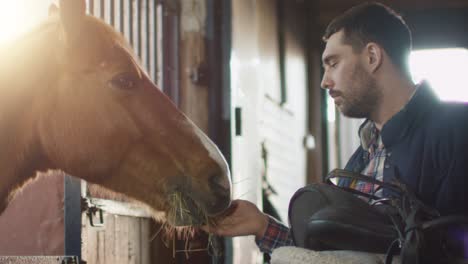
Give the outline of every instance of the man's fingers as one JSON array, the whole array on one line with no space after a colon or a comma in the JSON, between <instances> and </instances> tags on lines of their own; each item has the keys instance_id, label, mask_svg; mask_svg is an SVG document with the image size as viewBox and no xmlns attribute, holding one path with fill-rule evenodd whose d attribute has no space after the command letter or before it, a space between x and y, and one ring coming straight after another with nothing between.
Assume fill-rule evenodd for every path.
<instances>
[{"instance_id":1,"label":"man's fingers","mask_svg":"<svg viewBox=\"0 0 468 264\"><path fill-rule=\"evenodd\" d=\"M237 201L233 201L230 206L230 207L225 210L224 212L217 216L216 215L216 219L220 220L232 216L232 215L236 210L238 208L238 204Z\"/></svg>"}]
</instances>

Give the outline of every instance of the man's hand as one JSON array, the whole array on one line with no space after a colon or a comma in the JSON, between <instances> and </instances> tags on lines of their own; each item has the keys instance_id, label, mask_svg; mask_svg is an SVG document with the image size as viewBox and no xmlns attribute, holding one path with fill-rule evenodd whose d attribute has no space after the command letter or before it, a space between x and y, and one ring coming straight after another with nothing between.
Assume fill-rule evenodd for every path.
<instances>
[{"instance_id":1,"label":"man's hand","mask_svg":"<svg viewBox=\"0 0 468 264\"><path fill-rule=\"evenodd\" d=\"M220 236L239 236L254 235L258 238L262 238L268 225L268 216L262 212L251 202L244 200L234 200L227 214L222 216L218 221L216 226L203 226L202 229L210 233L213 233Z\"/></svg>"}]
</instances>

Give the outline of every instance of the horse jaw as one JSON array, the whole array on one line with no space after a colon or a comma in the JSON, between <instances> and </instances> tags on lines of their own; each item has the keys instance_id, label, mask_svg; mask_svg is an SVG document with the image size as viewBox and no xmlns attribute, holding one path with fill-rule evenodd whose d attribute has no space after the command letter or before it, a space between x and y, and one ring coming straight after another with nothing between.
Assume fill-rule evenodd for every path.
<instances>
[{"instance_id":1,"label":"horse jaw","mask_svg":"<svg viewBox=\"0 0 468 264\"><path fill-rule=\"evenodd\" d=\"M146 147L150 144L139 143L126 150L127 154L113 173L108 174L108 178L90 177L89 180L115 192L122 193L141 204L152 214L155 219L167 221L172 226L200 225L205 223L208 217L220 213L229 206L231 198L229 174L229 169L222 156L216 156L217 148L213 145L213 158L224 162L220 164L223 172L218 177L226 180L211 184L203 180L199 183L197 178L184 174L183 164L175 163L171 156L164 152L158 153L151 152ZM210 143L209 139L206 139L206 144Z\"/></svg>"}]
</instances>

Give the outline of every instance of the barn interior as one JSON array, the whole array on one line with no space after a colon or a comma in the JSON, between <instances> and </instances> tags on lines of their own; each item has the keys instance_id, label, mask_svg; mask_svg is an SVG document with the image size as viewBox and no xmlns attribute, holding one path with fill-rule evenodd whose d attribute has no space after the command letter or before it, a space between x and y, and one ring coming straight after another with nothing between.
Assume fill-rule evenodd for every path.
<instances>
[{"instance_id":1,"label":"barn interior","mask_svg":"<svg viewBox=\"0 0 468 264\"><path fill-rule=\"evenodd\" d=\"M216 143L230 165L233 188L233 199L247 199L287 224L289 200L296 190L307 184L321 182L329 170L343 167L359 143L357 130L362 121L343 117L335 108L332 100L320 86L322 74L321 56L324 46L322 35L328 23L335 17L352 6L365 2L358 0L86 0L88 14L101 18L122 33L131 45L151 78L173 102L180 109ZM267 263L269 258L258 251L253 237L221 238L199 231L189 240L177 237L168 239L159 232L163 224L153 221L146 211L122 197L108 193L71 175L56 174L41 176L23 188L12 200L0 217L0 256L16 256L17 260L43 256L44 263L57 263L62 260L50 256L68 256L87 264L122 263L223 263L228 264ZM428 79L442 99L468 102L468 90L465 70L468 65L468 35L464 33L468 22L468 0L384 0L380 2L395 9L405 19L413 34L412 68L415 80ZM0 46L31 28L45 18L52 0L6 0L0 2Z\"/></svg>"}]
</instances>

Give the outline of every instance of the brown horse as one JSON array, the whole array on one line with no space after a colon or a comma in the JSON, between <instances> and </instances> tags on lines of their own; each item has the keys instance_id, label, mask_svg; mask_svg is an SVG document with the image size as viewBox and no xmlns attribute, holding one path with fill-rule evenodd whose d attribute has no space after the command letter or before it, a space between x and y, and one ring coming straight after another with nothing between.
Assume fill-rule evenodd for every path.
<instances>
[{"instance_id":1,"label":"brown horse","mask_svg":"<svg viewBox=\"0 0 468 264\"><path fill-rule=\"evenodd\" d=\"M176 206L190 218L181 219L177 213L169 218L169 223L183 225L204 221L203 217L217 215L229 206L231 198L231 186L228 166L217 147L183 114L172 103L152 82L136 61L123 37L109 26L95 18L85 14L85 0L61 0L59 9L43 24L0 52L0 200L5 201L0 207L0 213L7 206L9 195L39 171L57 169L127 196L148 206L153 212L162 211L167 213Z\"/></svg>"}]
</instances>

